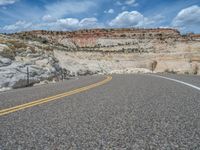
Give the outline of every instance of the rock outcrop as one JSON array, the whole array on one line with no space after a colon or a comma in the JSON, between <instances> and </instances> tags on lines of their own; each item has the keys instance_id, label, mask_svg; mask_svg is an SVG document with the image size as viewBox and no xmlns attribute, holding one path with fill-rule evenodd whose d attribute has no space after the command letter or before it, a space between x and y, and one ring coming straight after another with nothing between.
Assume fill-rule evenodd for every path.
<instances>
[{"instance_id":1,"label":"rock outcrop","mask_svg":"<svg viewBox=\"0 0 200 150\"><path fill-rule=\"evenodd\" d=\"M195 34L181 35L179 31L174 29L92 29L90 30L83 30L68 32L44 31L38 31L24 32L0 36L0 79L1 77L0 86L1 88L10 87L17 87L24 86L25 84L26 73L22 73L29 67L31 72L31 83L37 83L46 79L53 80L66 77L98 74L123 73L133 73L164 72L192 74L200 74L200 35ZM10 77L13 80L9 80ZM5 81L10 81L9 83Z\"/></svg>"},{"instance_id":2,"label":"rock outcrop","mask_svg":"<svg viewBox=\"0 0 200 150\"><path fill-rule=\"evenodd\" d=\"M61 73L62 69L59 65L58 61L54 56L52 52L44 51L37 46L42 45L38 43L35 46L34 43L30 43L15 39L9 38L10 37L1 36L0 39L1 43L0 48L0 90L3 89L18 88L23 87L30 86L45 80L51 81L60 78ZM27 70L28 68L29 78L29 82L27 81L28 79L27 74ZM33 50L32 48L34 48L34 52Z\"/></svg>"},{"instance_id":3,"label":"rock outcrop","mask_svg":"<svg viewBox=\"0 0 200 150\"><path fill-rule=\"evenodd\" d=\"M42 39L47 41L55 46L62 51L62 54L56 56L60 61L61 66L64 68L68 68L75 71L75 75L80 67L92 69L93 65L97 72L106 73L111 71L120 69L122 70L126 70L126 68L135 68L148 69L155 72L161 72L184 73L191 74L193 73L200 74L199 67L200 69L200 36L196 34L181 35L179 31L174 29L94 29L90 30L84 30L69 32L38 31L26 32L15 34L16 37L26 37L29 39ZM152 69L152 62L156 62L156 66ZM55 51L55 53L59 53L61 51ZM69 67L71 66L77 66L75 67Z\"/></svg>"}]
</instances>

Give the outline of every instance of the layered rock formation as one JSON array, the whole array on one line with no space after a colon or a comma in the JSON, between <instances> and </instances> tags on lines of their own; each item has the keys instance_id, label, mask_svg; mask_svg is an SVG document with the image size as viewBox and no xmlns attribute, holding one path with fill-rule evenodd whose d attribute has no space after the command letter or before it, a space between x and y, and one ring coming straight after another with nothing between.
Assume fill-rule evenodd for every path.
<instances>
[{"instance_id":1,"label":"layered rock formation","mask_svg":"<svg viewBox=\"0 0 200 150\"><path fill-rule=\"evenodd\" d=\"M58 46L62 46L63 54L66 54L66 59L70 60L70 62L82 62L83 64L87 64L86 67L90 67L90 63L98 65L100 61L100 65L103 64L104 68L108 69L109 68L118 70L119 68L125 70L128 68L138 68L151 69L152 62L157 61L157 65L155 69L156 72L162 72L166 71L170 72L189 73L193 73L195 69L199 68L200 56L200 35L191 34L185 35L181 35L179 31L174 29L95 29L91 30L83 30L71 32L63 32L41 31L26 32L15 35L16 37L39 38L45 39L51 43ZM101 61L105 61L105 64L101 62Z\"/></svg>"},{"instance_id":2,"label":"layered rock formation","mask_svg":"<svg viewBox=\"0 0 200 150\"><path fill-rule=\"evenodd\" d=\"M45 80L51 81L55 79L55 78L59 78L61 71L61 69L58 63L58 60L54 57L53 53L46 50L44 51L39 47L43 45L42 44L35 42L25 42L21 40L17 39L15 39L5 36L0 36L0 43L1 41L0 48L0 91L3 90L11 88L18 88L23 87L30 86ZM29 83L27 83L27 70L28 68L29 78Z\"/></svg>"},{"instance_id":3,"label":"layered rock formation","mask_svg":"<svg viewBox=\"0 0 200 150\"><path fill-rule=\"evenodd\" d=\"M22 38L23 37L27 37L32 38L34 37L46 39L51 43L63 45L69 51L92 51L103 52L121 52L146 53L151 52L162 51L160 50L166 51L166 47L160 47L160 45L169 47L177 41L185 41L189 40L189 36L184 38L177 30L169 29L95 29L93 30L83 30L71 32L62 32L40 31L26 32L18 34L17 35Z\"/></svg>"},{"instance_id":4,"label":"layered rock formation","mask_svg":"<svg viewBox=\"0 0 200 150\"><path fill-rule=\"evenodd\" d=\"M0 51L1 58L0 65L0 69L10 66L14 63L27 63L40 68L38 72L43 70L46 77L54 78L65 72L65 76L71 76L114 73L135 73L140 72L144 73L151 72L168 72L175 73L200 74L200 35L191 34L185 35L181 35L179 31L172 29L94 29L90 30L83 30L70 32L42 31L23 32L6 36L1 36L2 39L7 38L7 42L0 42L1 49L5 49ZM13 39L21 42L21 46L14 44L15 52L12 51ZM38 81L43 79L40 73ZM8 39L12 40L9 45Z\"/></svg>"}]
</instances>

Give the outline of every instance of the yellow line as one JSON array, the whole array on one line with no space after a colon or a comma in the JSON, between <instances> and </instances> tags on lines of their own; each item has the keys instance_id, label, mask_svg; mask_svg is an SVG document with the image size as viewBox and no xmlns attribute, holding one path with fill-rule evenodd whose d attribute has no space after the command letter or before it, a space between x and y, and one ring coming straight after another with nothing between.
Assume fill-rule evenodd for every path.
<instances>
[{"instance_id":1,"label":"yellow line","mask_svg":"<svg viewBox=\"0 0 200 150\"><path fill-rule=\"evenodd\" d=\"M107 83L108 82L112 80L112 77L111 76L107 76L104 80L87 86L83 87L67 92L53 96L41 99L31 102L20 105L5 109L0 110L0 116L1 116L15 112L21 110L35 106L46 103L52 101L57 100L61 98L73 95L79 93L89 90L102 85Z\"/></svg>"}]
</instances>

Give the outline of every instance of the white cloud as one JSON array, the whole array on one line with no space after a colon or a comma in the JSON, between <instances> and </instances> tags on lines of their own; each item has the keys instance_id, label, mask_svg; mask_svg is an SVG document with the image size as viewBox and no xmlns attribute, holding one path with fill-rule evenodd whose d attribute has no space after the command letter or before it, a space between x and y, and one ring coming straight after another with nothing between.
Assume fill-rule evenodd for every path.
<instances>
[{"instance_id":1,"label":"white cloud","mask_svg":"<svg viewBox=\"0 0 200 150\"><path fill-rule=\"evenodd\" d=\"M134 11L128 12L129 11L125 11L119 14L118 15L118 16L109 22L109 26L116 27L154 27L156 23L157 24L161 22L162 22L163 18L163 16L159 15L155 16L151 18L148 18L144 16L139 12L138 11Z\"/></svg>"},{"instance_id":2,"label":"white cloud","mask_svg":"<svg viewBox=\"0 0 200 150\"><path fill-rule=\"evenodd\" d=\"M135 27L140 26L144 23L145 17L140 13L136 11L128 12L129 11L125 11L121 13L114 19L109 23L110 26L119 27Z\"/></svg>"},{"instance_id":3,"label":"white cloud","mask_svg":"<svg viewBox=\"0 0 200 150\"><path fill-rule=\"evenodd\" d=\"M194 5L192 6L181 10L173 20L171 24L174 27L180 30L180 31L184 33L187 32L194 32L199 33L200 31L200 7L196 5Z\"/></svg>"},{"instance_id":4,"label":"white cloud","mask_svg":"<svg viewBox=\"0 0 200 150\"><path fill-rule=\"evenodd\" d=\"M97 27L99 24L97 19L95 18L86 18L82 19L79 23L79 26L82 28L90 28Z\"/></svg>"},{"instance_id":5,"label":"white cloud","mask_svg":"<svg viewBox=\"0 0 200 150\"><path fill-rule=\"evenodd\" d=\"M50 15L46 15L42 17L42 20L46 22L55 22L56 20L56 18L55 18Z\"/></svg>"},{"instance_id":6,"label":"white cloud","mask_svg":"<svg viewBox=\"0 0 200 150\"><path fill-rule=\"evenodd\" d=\"M135 0L126 0L125 3L125 4L130 5L134 4L135 2Z\"/></svg>"},{"instance_id":7,"label":"white cloud","mask_svg":"<svg viewBox=\"0 0 200 150\"><path fill-rule=\"evenodd\" d=\"M47 22L36 24L34 25L33 29L51 30L65 31L66 30L73 30L79 28L79 20L75 18L63 18L61 19L57 19L56 21L52 22Z\"/></svg>"},{"instance_id":8,"label":"white cloud","mask_svg":"<svg viewBox=\"0 0 200 150\"><path fill-rule=\"evenodd\" d=\"M67 18L65 19L61 19L57 20L57 24L62 27L65 28L66 27L67 28L71 28L69 29L74 28L76 28L78 26L79 22L79 20L75 18Z\"/></svg>"},{"instance_id":9,"label":"white cloud","mask_svg":"<svg viewBox=\"0 0 200 150\"><path fill-rule=\"evenodd\" d=\"M50 22L36 23L34 24L30 22L23 21L19 21L14 24L3 26L5 27L0 28L0 31L6 32L8 33L24 31L35 30L53 30L64 31L80 29L87 28L95 28L104 27L104 25L98 22L99 21L95 18L84 18L81 20L80 20L76 18L61 18L63 19L58 19L53 22L54 21Z\"/></svg>"},{"instance_id":10,"label":"white cloud","mask_svg":"<svg viewBox=\"0 0 200 150\"><path fill-rule=\"evenodd\" d=\"M127 5L136 7L137 5L138 7L138 3L136 3L136 0L122 0L124 1L120 0L122 1L118 1L117 0L116 5L121 6Z\"/></svg>"},{"instance_id":11,"label":"white cloud","mask_svg":"<svg viewBox=\"0 0 200 150\"><path fill-rule=\"evenodd\" d=\"M48 14L52 16L58 18L66 16L64 15L78 14L86 12L91 9L95 7L96 7L96 3L95 3L91 1L82 1L78 2L74 1L76 2L70 1L71 2L67 1L58 1L58 2L48 5L45 7L47 11L47 15Z\"/></svg>"},{"instance_id":12,"label":"white cloud","mask_svg":"<svg viewBox=\"0 0 200 150\"><path fill-rule=\"evenodd\" d=\"M13 4L19 0L0 0L0 6L11 4Z\"/></svg>"},{"instance_id":13,"label":"white cloud","mask_svg":"<svg viewBox=\"0 0 200 150\"><path fill-rule=\"evenodd\" d=\"M181 10L173 20L172 25L173 23L173 26L181 27L184 26L200 26L200 7L196 5L189 7Z\"/></svg>"},{"instance_id":14,"label":"white cloud","mask_svg":"<svg viewBox=\"0 0 200 150\"><path fill-rule=\"evenodd\" d=\"M75 18L65 18L67 19L62 19L56 20L58 21L54 23L52 27L54 27L51 29L61 30L65 30L63 31L68 30L80 29L85 28L96 28L104 26L102 24L98 22L97 18L84 18L81 20L79 20Z\"/></svg>"},{"instance_id":15,"label":"white cloud","mask_svg":"<svg viewBox=\"0 0 200 150\"><path fill-rule=\"evenodd\" d=\"M96 28L102 26L98 21L96 18L84 18L81 20L74 18L67 18L65 19L58 19L56 22L48 24L45 25L49 27L49 29L54 30L61 30L63 31L68 30L72 30L84 28Z\"/></svg>"},{"instance_id":16,"label":"white cloud","mask_svg":"<svg viewBox=\"0 0 200 150\"><path fill-rule=\"evenodd\" d=\"M108 12L108 13L113 14L114 12L114 10L113 9L109 9Z\"/></svg>"},{"instance_id":17,"label":"white cloud","mask_svg":"<svg viewBox=\"0 0 200 150\"><path fill-rule=\"evenodd\" d=\"M17 21L15 24L9 25L4 26L2 29L7 32L17 32L25 30L27 30L31 29L32 23L24 21Z\"/></svg>"},{"instance_id":18,"label":"white cloud","mask_svg":"<svg viewBox=\"0 0 200 150\"><path fill-rule=\"evenodd\" d=\"M108 11L104 11L104 13L114 14L113 13L115 12L114 9L109 9Z\"/></svg>"}]
</instances>

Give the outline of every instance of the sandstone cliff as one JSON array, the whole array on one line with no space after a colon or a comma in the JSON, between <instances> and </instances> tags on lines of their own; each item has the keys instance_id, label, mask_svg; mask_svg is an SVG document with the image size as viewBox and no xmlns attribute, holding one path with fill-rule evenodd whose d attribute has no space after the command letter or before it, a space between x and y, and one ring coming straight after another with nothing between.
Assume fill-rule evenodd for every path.
<instances>
[{"instance_id":1,"label":"sandstone cliff","mask_svg":"<svg viewBox=\"0 0 200 150\"><path fill-rule=\"evenodd\" d=\"M181 35L179 31L172 29L94 29L90 30L82 30L70 32L42 31L23 32L9 35L0 35L0 79L1 77L0 87L17 87L25 84L17 84L25 78L26 74L24 73L27 66L30 67L33 83L36 83L46 79L54 80L57 78L62 78L63 74L66 77L82 75L117 73L135 73L140 72L145 73L152 72L166 72L192 74L200 74L200 35L193 34ZM10 77L13 80L9 80Z\"/></svg>"},{"instance_id":2,"label":"sandstone cliff","mask_svg":"<svg viewBox=\"0 0 200 150\"><path fill-rule=\"evenodd\" d=\"M78 62L83 62L83 64L96 64L95 61L108 61L104 66L107 64L108 68L119 70L117 69L137 68L152 69L152 62L157 62L155 69L156 72L162 72L167 71L167 72L190 73L196 73L197 68L199 68L200 58L200 35L191 34L185 35L181 35L179 31L174 29L94 29L90 30L82 30L70 32L37 31L19 33L14 35L21 38L39 38L46 39L50 44L62 47L63 52L64 53L60 55L66 54L66 59L73 61L78 60ZM65 62L63 58L63 68L64 66ZM108 64L112 63L110 66Z\"/></svg>"}]
</instances>

